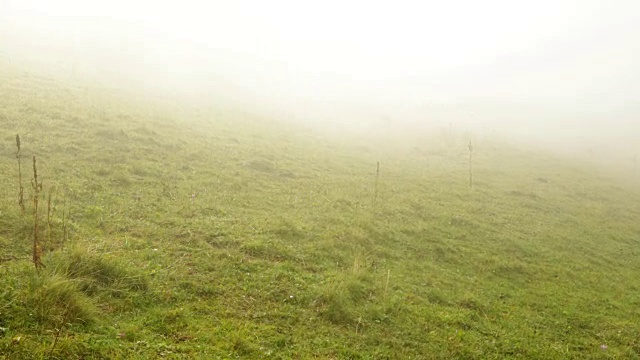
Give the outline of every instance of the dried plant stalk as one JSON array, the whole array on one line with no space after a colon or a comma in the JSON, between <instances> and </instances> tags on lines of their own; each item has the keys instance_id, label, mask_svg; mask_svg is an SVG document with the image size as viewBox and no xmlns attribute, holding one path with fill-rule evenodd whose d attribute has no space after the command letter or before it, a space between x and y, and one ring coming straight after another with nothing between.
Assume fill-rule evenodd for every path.
<instances>
[{"instance_id":1,"label":"dried plant stalk","mask_svg":"<svg viewBox=\"0 0 640 360\"><path fill-rule=\"evenodd\" d=\"M40 243L39 234L39 227L38 204L39 194L42 189L42 184L38 180L37 167L36 160L36 156L33 156L33 168L34 176L33 180L32 185L34 192L33 197L34 213L33 246L33 260L35 268L38 269L45 266L42 262L42 248Z\"/></svg>"},{"instance_id":2,"label":"dried plant stalk","mask_svg":"<svg viewBox=\"0 0 640 360\"><path fill-rule=\"evenodd\" d=\"M24 189L22 185L21 166L21 158L20 154L21 148L21 142L19 134L17 134L16 137L16 144L17 148L16 157L18 161L19 179L19 192L18 203L21 210L24 215L25 208L24 203Z\"/></svg>"},{"instance_id":3,"label":"dried plant stalk","mask_svg":"<svg viewBox=\"0 0 640 360\"><path fill-rule=\"evenodd\" d=\"M48 235L47 241L49 248L49 250L52 250L52 197L53 189L52 187L49 191L47 205L47 221L48 231L47 235Z\"/></svg>"}]
</instances>

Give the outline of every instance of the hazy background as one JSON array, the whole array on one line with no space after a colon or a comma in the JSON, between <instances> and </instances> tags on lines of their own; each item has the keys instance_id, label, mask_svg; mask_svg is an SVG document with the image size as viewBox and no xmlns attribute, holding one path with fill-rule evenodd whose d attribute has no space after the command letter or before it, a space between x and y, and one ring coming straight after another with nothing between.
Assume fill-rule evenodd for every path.
<instances>
[{"instance_id":1,"label":"hazy background","mask_svg":"<svg viewBox=\"0 0 640 360\"><path fill-rule=\"evenodd\" d=\"M529 1L486 0L420 1L178 1L114 0L110 1L44 0L0 0L0 59L15 66L36 65L64 77L90 79L114 86L136 88L160 94L235 106L243 106L336 131L378 128L447 127L512 137L517 141L534 142L543 147L602 154L631 159L640 151L640 1L555 0Z\"/></svg>"}]
</instances>

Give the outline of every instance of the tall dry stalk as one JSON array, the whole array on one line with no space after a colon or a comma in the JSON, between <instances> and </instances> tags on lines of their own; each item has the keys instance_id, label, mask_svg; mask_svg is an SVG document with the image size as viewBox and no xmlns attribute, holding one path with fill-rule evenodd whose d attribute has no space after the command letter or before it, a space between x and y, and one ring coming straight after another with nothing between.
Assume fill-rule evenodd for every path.
<instances>
[{"instance_id":1,"label":"tall dry stalk","mask_svg":"<svg viewBox=\"0 0 640 360\"><path fill-rule=\"evenodd\" d=\"M40 192L42 189L42 183L38 181L37 167L36 162L36 156L33 156L33 168L34 176L32 184L33 189L34 193L33 196L34 214L33 245L33 258L34 266L38 269L45 266L42 262L42 248L40 243L39 234L39 226L38 201Z\"/></svg>"},{"instance_id":2,"label":"tall dry stalk","mask_svg":"<svg viewBox=\"0 0 640 360\"><path fill-rule=\"evenodd\" d=\"M472 156L473 148L472 143L470 140L468 145L469 151L469 186L472 187L473 187L473 181L472 162Z\"/></svg>"},{"instance_id":3,"label":"tall dry stalk","mask_svg":"<svg viewBox=\"0 0 640 360\"><path fill-rule=\"evenodd\" d=\"M52 187L49 191L48 195L47 208L47 222L48 230L47 234L48 236L47 241L49 248L49 250L52 250L52 197L53 189Z\"/></svg>"},{"instance_id":4,"label":"tall dry stalk","mask_svg":"<svg viewBox=\"0 0 640 360\"><path fill-rule=\"evenodd\" d=\"M22 185L21 168L21 159L20 155L21 147L21 143L19 134L17 134L16 137L16 142L17 148L16 157L18 161L19 177L19 192L18 203L20 207L23 214L24 214L25 209L24 202L24 189Z\"/></svg>"},{"instance_id":5,"label":"tall dry stalk","mask_svg":"<svg viewBox=\"0 0 640 360\"><path fill-rule=\"evenodd\" d=\"M61 246L64 246L67 236L66 215L68 211L67 212L66 205L66 192L63 196L63 201L62 220L62 229L63 233L62 238L62 242Z\"/></svg>"}]
</instances>

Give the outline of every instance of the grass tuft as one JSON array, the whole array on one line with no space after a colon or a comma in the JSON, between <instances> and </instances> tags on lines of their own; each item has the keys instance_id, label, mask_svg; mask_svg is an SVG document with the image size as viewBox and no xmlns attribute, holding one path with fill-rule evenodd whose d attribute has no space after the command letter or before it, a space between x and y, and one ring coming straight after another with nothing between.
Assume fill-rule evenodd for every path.
<instances>
[{"instance_id":1,"label":"grass tuft","mask_svg":"<svg viewBox=\"0 0 640 360\"><path fill-rule=\"evenodd\" d=\"M74 246L67 251L60 253L53 254L50 261L52 262L53 271L75 281L82 291L90 295L94 295L107 290L111 296L120 296L130 291L144 291L148 290L148 283L146 277L127 269L124 265L111 260L107 260L106 257L89 251L85 248L80 246Z\"/></svg>"},{"instance_id":2,"label":"grass tuft","mask_svg":"<svg viewBox=\"0 0 640 360\"><path fill-rule=\"evenodd\" d=\"M98 312L95 301L88 296L80 287L78 282L57 274L36 274L31 274L29 286L29 295L25 302L26 307L32 311L33 317L37 323L47 326L57 326L66 321L72 323L81 323L86 324L95 320L97 316Z\"/></svg>"}]
</instances>

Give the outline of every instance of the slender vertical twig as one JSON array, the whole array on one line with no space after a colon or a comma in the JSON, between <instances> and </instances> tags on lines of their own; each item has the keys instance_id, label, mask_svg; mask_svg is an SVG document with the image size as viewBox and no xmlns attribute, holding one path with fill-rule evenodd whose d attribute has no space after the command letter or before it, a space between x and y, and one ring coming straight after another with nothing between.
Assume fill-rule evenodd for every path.
<instances>
[{"instance_id":1,"label":"slender vertical twig","mask_svg":"<svg viewBox=\"0 0 640 360\"><path fill-rule=\"evenodd\" d=\"M52 187L49 191L47 205L47 216L48 236L47 241L49 248L49 250L52 250L52 220L51 222L52 216L52 197L53 189Z\"/></svg>"},{"instance_id":2,"label":"slender vertical twig","mask_svg":"<svg viewBox=\"0 0 640 360\"><path fill-rule=\"evenodd\" d=\"M19 177L19 194L18 203L20 207L23 214L24 214L25 209L24 204L24 189L22 185L21 168L21 158L20 154L21 148L21 142L19 134L17 134L16 137L16 142L17 148L16 157L18 161Z\"/></svg>"},{"instance_id":3,"label":"slender vertical twig","mask_svg":"<svg viewBox=\"0 0 640 360\"><path fill-rule=\"evenodd\" d=\"M42 256L42 249L38 235L39 229L38 202L39 194L42 188L42 183L38 181L37 167L36 162L36 156L33 156L33 168L34 176L33 180L32 185L34 192L33 196L34 212L34 231L33 240L33 258L34 266L38 269L45 266L44 265L41 260Z\"/></svg>"},{"instance_id":4,"label":"slender vertical twig","mask_svg":"<svg viewBox=\"0 0 640 360\"><path fill-rule=\"evenodd\" d=\"M62 220L62 230L63 234L62 237L62 242L61 247L63 247L65 243L67 235L66 216L67 211L66 206L66 192L63 196L63 201Z\"/></svg>"},{"instance_id":5,"label":"slender vertical twig","mask_svg":"<svg viewBox=\"0 0 640 360\"><path fill-rule=\"evenodd\" d=\"M469 186L472 187L473 187L473 181L472 162L472 156L473 148L472 143L470 140L468 145L469 151Z\"/></svg>"}]
</instances>

